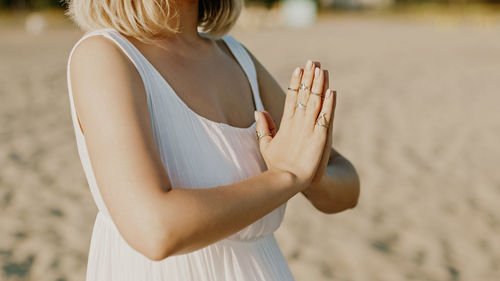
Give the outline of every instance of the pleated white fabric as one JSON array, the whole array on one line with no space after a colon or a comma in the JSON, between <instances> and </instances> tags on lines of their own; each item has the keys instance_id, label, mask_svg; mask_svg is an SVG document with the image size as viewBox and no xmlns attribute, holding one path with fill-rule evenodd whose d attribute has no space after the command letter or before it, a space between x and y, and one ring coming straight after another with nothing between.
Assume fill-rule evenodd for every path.
<instances>
[{"instance_id":1,"label":"pleated white fabric","mask_svg":"<svg viewBox=\"0 0 500 281\"><path fill-rule=\"evenodd\" d=\"M105 28L86 33L75 44L68 57L67 70L68 89L72 118L79 156L94 200L98 208L91 239L86 281L183 281L187 280L200 281L289 281L294 279L274 236L274 232L281 224L286 207L285 203L257 221L227 238L196 251L185 254L172 256L160 261L151 260L132 248L123 238L116 227L101 197L89 157L84 136L79 126L72 94L69 68L72 54L78 44L90 36L101 35L116 43L134 64L141 76L146 92L154 137L173 188L204 188L228 184L254 176L264 171L266 166L260 153L255 135L255 122L247 128L241 128L210 120L192 111L177 95L168 83L132 43L113 28ZM244 71L250 83L256 108L262 110L263 106L260 98L256 71L252 60L241 44L233 36L227 35L222 38Z\"/></svg>"}]
</instances>

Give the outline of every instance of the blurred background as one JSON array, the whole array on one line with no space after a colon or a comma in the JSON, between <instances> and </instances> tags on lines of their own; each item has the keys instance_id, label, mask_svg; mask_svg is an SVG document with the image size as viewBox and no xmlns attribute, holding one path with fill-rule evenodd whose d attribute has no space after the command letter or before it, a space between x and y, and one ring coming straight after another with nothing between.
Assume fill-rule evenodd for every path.
<instances>
[{"instance_id":1,"label":"blurred background","mask_svg":"<svg viewBox=\"0 0 500 281\"><path fill-rule=\"evenodd\" d=\"M285 89L292 69L309 59L318 60L330 72L331 86L339 92L334 128L334 146L355 165L360 175L362 188L359 204L355 209L333 215L325 215L314 209L301 194L289 201L284 221L275 235L297 280L381 281L422 280L459 280L500 281L500 1L442 0L285 0L248 1L232 34L243 43L268 69ZM66 65L69 51L83 33L64 16L65 2L54 0L0 0L0 280L74 281L84 280L91 233L97 210L90 194L78 156L70 114L66 77Z\"/></svg>"}]
</instances>

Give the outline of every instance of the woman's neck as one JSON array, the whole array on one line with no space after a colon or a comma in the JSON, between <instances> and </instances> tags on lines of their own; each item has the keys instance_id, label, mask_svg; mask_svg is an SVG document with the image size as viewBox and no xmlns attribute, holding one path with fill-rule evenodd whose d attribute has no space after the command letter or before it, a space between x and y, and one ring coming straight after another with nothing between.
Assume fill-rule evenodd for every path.
<instances>
[{"instance_id":1,"label":"woman's neck","mask_svg":"<svg viewBox=\"0 0 500 281\"><path fill-rule=\"evenodd\" d=\"M212 49L212 51L215 44L212 40L202 37L198 32L198 0L184 0L176 2L176 7L178 15L179 25L179 33L170 33L163 36L158 41L159 46L156 46L144 43L132 37L126 37L137 46L140 46L140 49L152 54L166 54L164 53L179 56L193 56L193 53L203 53Z\"/></svg>"},{"instance_id":2,"label":"woman's neck","mask_svg":"<svg viewBox=\"0 0 500 281\"><path fill-rule=\"evenodd\" d=\"M205 41L199 34L197 29L198 25L198 0L185 0L181 1L176 1L175 5L178 13L180 26L179 27L179 33L168 36L160 42L164 42L170 45L174 44L191 45L195 44L199 45L201 41Z\"/></svg>"}]
</instances>

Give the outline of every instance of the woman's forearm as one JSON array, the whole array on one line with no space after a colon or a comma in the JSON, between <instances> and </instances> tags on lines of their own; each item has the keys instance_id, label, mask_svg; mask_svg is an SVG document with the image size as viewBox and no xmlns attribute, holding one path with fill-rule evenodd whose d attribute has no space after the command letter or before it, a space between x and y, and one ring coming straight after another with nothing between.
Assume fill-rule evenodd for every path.
<instances>
[{"instance_id":1,"label":"woman's forearm","mask_svg":"<svg viewBox=\"0 0 500 281\"><path fill-rule=\"evenodd\" d=\"M360 190L360 186L359 177L353 165L345 158L339 154L331 157L321 180L317 185L311 186L302 191L302 192L317 209L327 214L334 214L356 206L359 198Z\"/></svg>"},{"instance_id":2,"label":"woman's forearm","mask_svg":"<svg viewBox=\"0 0 500 281\"><path fill-rule=\"evenodd\" d=\"M219 240L226 238L261 218L287 201L302 189L300 185L291 174L272 170L268 170L258 175L232 184L207 188L190 189L186 188L177 188L166 192L153 203L158 214L156 226L158 233L166 233L163 240L158 241L158 247L152 259L160 260L169 256L187 253L207 246Z\"/></svg>"}]
</instances>

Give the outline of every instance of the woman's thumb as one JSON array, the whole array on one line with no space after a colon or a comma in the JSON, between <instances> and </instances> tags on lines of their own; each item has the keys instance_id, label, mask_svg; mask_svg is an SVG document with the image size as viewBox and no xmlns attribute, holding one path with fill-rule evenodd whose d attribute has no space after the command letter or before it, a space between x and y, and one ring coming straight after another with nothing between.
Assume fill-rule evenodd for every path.
<instances>
[{"instance_id":1,"label":"woman's thumb","mask_svg":"<svg viewBox=\"0 0 500 281\"><path fill-rule=\"evenodd\" d=\"M254 112L256 124L256 132L258 139L260 149L262 152L262 149L266 147L272 139L268 124L265 117L262 112L258 111Z\"/></svg>"}]
</instances>

